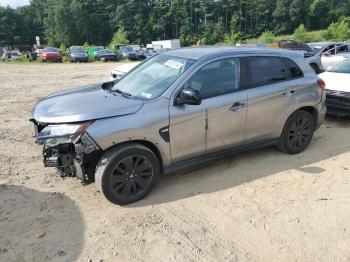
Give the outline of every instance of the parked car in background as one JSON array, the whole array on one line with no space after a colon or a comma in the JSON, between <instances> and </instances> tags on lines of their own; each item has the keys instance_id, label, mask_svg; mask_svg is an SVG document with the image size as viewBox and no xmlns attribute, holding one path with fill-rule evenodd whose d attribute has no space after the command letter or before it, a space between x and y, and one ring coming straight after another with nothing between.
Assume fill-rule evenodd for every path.
<instances>
[{"instance_id":1,"label":"parked car in background","mask_svg":"<svg viewBox=\"0 0 350 262\"><path fill-rule=\"evenodd\" d=\"M11 51L4 51L3 55L2 55L1 59L5 61L10 59L11 57Z\"/></svg>"},{"instance_id":2,"label":"parked car in background","mask_svg":"<svg viewBox=\"0 0 350 262\"><path fill-rule=\"evenodd\" d=\"M162 173L168 174L240 151L266 146L277 145L281 151L291 154L298 154L307 148L315 131L322 123L326 113L324 83L305 62L304 57L296 52L277 49L207 47L179 49L154 56L138 66L118 81L61 91L41 100L32 110L37 144L44 145L43 156L45 165L57 168L62 176L77 176L86 183L95 181L98 189L109 201L119 204L127 204L144 198L151 190Z\"/></svg>"},{"instance_id":3,"label":"parked car in background","mask_svg":"<svg viewBox=\"0 0 350 262\"><path fill-rule=\"evenodd\" d=\"M128 46L121 46L119 49L122 55L123 59L135 60L139 60L140 58L140 56L138 50L136 50L134 46L130 46L130 45Z\"/></svg>"},{"instance_id":4,"label":"parked car in background","mask_svg":"<svg viewBox=\"0 0 350 262\"><path fill-rule=\"evenodd\" d=\"M88 62L88 56L83 47L84 46L72 46L71 48L70 46L68 53L69 61L72 62Z\"/></svg>"},{"instance_id":5,"label":"parked car in background","mask_svg":"<svg viewBox=\"0 0 350 262\"><path fill-rule=\"evenodd\" d=\"M321 74L319 76L326 84L327 89L326 91L327 97L326 101L327 109L327 114L336 116L341 117L350 117L350 58L344 60L337 65L328 70L328 71Z\"/></svg>"},{"instance_id":6,"label":"parked car in background","mask_svg":"<svg viewBox=\"0 0 350 262\"><path fill-rule=\"evenodd\" d=\"M108 49L104 49L100 50L96 53L95 58L98 61L117 61L118 59L118 55L112 51Z\"/></svg>"},{"instance_id":7,"label":"parked car in background","mask_svg":"<svg viewBox=\"0 0 350 262\"><path fill-rule=\"evenodd\" d=\"M5 51L2 56L1 59L5 61L8 61L19 60L21 57L19 53L20 52L14 51Z\"/></svg>"},{"instance_id":8,"label":"parked car in background","mask_svg":"<svg viewBox=\"0 0 350 262\"><path fill-rule=\"evenodd\" d=\"M11 54L11 59L9 60L19 60L21 57L19 52L17 51L12 51Z\"/></svg>"},{"instance_id":9,"label":"parked car in background","mask_svg":"<svg viewBox=\"0 0 350 262\"><path fill-rule=\"evenodd\" d=\"M155 55L156 53L157 55L157 52L153 50L143 50L139 52L139 55L140 59L146 59L151 57Z\"/></svg>"},{"instance_id":10,"label":"parked car in background","mask_svg":"<svg viewBox=\"0 0 350 262\"><path fill-rule=\"evenodd\" d=\"M124 76L124 75L130 71L140 63L141 62L134 62L130 63L126 63L118 66L112 70L111 75L111 80L118 80Z\"/></svg>"},{"instance_id":11,"label":"parked car in background","mask_svg":"<svg viewBox=\"0 0 350 262\"><path fill-rule=\"evenodd\" d=\"M104 47L102 46L90 46L88 49L87 54L88 52L88 56L95 57L98 52L99 51L104 49Z\"/></svg>"},{"instance_id":12,"label":"parked car in background","mask_svg":"<svg viewBox=\"0 0 350 262\"><path fill-rule=\"evenodd\" d=\"M344 60L348 58L350 58L350 44L348 43L335 43L337 44L328 47L322 51L321 56L321 68L323 71L327 71L327 69L332 67L338 64Z\"/></svg>"},{"instance_id":13,"label":"parked car in background","mask_svg":"<svg viewBox=\"0 0 350 262\"><path fill-rule=\"evenodd\" d=\"M311 66L314 71L318 74L322 71L321 68L321 56L319 53L315 52L313 48L312 48L307 44L302 42L291 40L282 40L278 42L278 46L281 48L286 49L302 52L307 63Z\"/></svg>"},{"instance_id":14,"label":"parked car in background","mask_svg":"<svg viewBox=\"0 0 350 262\"><path fill-rule=\"evenodd\" d=\"M52 47L47 47L43 49L42 54L42 62L52 61L57 62L62 62L62 57L60 53L58 48Z\"/></svg>"}]
</instances>

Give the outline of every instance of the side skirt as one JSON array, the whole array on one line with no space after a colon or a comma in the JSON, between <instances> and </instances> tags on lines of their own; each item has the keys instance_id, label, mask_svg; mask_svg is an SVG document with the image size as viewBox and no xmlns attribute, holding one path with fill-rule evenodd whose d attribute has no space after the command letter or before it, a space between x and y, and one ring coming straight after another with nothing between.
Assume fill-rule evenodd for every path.
<instances>
[{"instance_id":1,"label":"side skirt","mask_svg":"<svg viewBox=\"0 0 350 262\"><path fill-rule=\"evenodd\" d=\"M182 171L190 171L198 167L207 165L209 161L217 160L222 158L231 156L238 153L256 149L259 148L276 145L279 141L279 137L274 139L271 139L253 143L239 146L221 151L203 155L174 163L168 166L164 167L164 174L167 175L175 173Z\"/></svg>"}]
</instances>

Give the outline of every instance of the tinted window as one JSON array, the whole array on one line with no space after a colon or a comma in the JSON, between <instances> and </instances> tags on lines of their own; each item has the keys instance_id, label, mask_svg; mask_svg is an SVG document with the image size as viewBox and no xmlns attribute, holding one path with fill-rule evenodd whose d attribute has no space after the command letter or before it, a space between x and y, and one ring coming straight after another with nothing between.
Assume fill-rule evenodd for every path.
<instances>
[{"instance_id":1,"label":"tinted window","mask_svg":"<svg viewBox=\"0 0 350 262\"><path fill-rule=\"evenodd\" d=\"M339 45L341 46L337 47L337 53L341 53L348 52L348 46L346 45Z\"/></svg>"},{"instance_id":2,"label":"tinted window","mask_svg":"<svg viewBox=\"0 0 350 262\"><path fill-rule=\"evenodd\" d=\"M203 98L208 98L217 96L233 92L239 90L240 67L238 58L226 58L228 59L223 59L212 62L206 65L197 72L188 80L187 85L194 89L199 90Z\"/></svg>"},{"instance_id":3,"label":"tinted window","mask_svg":"<svg viewBox=\"0 0 350 262\"><path fill-rule=\"evenodd\" d=\"M303 77L303 73L302 71L296 63L291 60L287 58L283 58L285 62L286 67L289 75L289 79L290 77L291 79Z\"/></svg>"},{"instance_id":4,"label":"tinted window","mask_svg":"<svg viewBox=\"0 0 350 262\"><path fill-rule=\"evenodd\" d=\"M282 61L279 57L249 57L249 61L251 72L251 84L254 86L258 86L276 83L281 81L286 80L287 76L286 74L285 67Z\"/></svg>"}]
</instances>

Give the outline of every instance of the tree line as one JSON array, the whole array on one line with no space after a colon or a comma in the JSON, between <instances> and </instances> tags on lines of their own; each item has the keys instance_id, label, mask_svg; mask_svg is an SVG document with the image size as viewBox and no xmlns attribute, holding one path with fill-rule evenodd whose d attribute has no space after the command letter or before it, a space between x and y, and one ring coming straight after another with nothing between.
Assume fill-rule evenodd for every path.
<instances>
[{"instance_id":1,"label":"tree line","mask_svg":"<svg viewBox=\"0 0 350 262\"><path fill-rule=\"evenodd\" d=\"M126 39L129 43L142 44L150 43L152 40L180 38L182 45L203 44L213 44L223 42L228 42L232 43L258 37L267 32L276 35L293 33L302 24L306 30L316 30L323 29L345 17L350 17L350 0L206 0L31 0L30 5L13 9L9 7L0 7L0 45L33 44L36 36L40 36L44 43L51 45L58 46L62 44L66 46L75 45L81 45L85 43L101 45L108 45L112 39Z\"/></svg>"}]
</instances>

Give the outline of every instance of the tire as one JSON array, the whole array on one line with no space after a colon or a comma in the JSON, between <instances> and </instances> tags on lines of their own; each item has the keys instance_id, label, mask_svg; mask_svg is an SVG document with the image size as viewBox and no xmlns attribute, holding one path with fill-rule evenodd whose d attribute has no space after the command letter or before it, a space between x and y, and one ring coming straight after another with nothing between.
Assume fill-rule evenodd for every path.
<instances>
[{"instance_id":1,"label":"tire","mask_svg":"<svg viewBox=\"0 0 350 262\"><path fill-rule=\"evenodd\" d=\"M277 145L280 150L286 153L292 154L296 154L300 153L306 149L312 140L315 129L315 122L313 116L308 112L301 110L292 114L288 119L283 129L282 134Z\"/></svg>"},{"instance_id":2,"label":"tire","mask_svg":"<svg viewBox=\"0 0 350 262\"><path fill-rule=\"evenodd\" d=\"M153 151L142 145L134 143L118 146L107 151L101 158L96 167L95 180L97 188L110 202L121 205L132 203L142 199L149 193L158 179L160 172L160 166L158 158Z\"/></svg>"}]
</instances>

